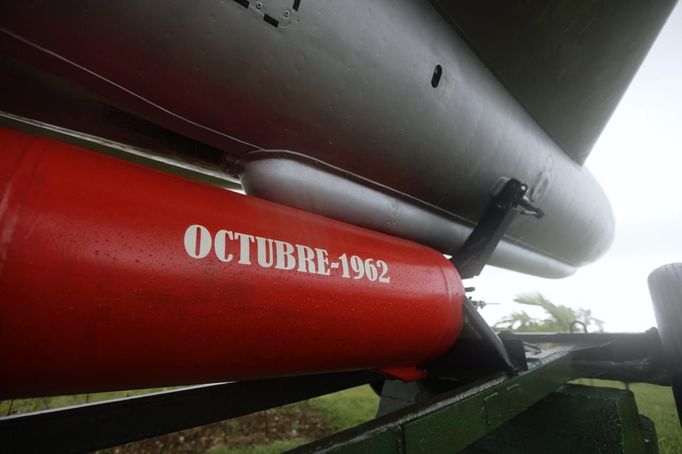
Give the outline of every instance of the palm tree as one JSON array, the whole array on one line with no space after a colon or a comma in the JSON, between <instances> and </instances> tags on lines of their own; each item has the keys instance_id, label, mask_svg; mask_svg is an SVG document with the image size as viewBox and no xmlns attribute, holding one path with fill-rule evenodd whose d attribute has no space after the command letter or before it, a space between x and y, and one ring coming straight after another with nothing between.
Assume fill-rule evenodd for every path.
<instances>
[{"instance_id":1,"label":"palm tree","mask_svg":"<svg viewBox=\"0 0 682 454\"><path fill-rule=\"evenodd\" d=\"M493 328L500 329L504 329L521 332L567 332L571 330L571 325L575 322L579 322L585 325L585 327L593 327L599 332L603 331L603 321L593 317L590 309L581 309L575 310L569 307L555 304L538 292L534 294L519 294L514 300L514 302L530 306L541 307L545 312L547 317L543 319L535 318L531 316L526 312L522 310L505 317L495 324Z\"/></svg>"}]
</instances>

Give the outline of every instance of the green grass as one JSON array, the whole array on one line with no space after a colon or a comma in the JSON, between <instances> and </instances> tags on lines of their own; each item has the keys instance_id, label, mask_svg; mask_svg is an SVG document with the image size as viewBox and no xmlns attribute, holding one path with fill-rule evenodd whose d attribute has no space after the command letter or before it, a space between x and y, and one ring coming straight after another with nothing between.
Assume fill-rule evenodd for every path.
<instances>
[{"instance_id":1,"label":"green grass","mask_svg":"<svg viewBox=\"0 0 682 454\"><path fill-rule=\"evenodd\" d=\"M682 453L682 432L674 403L674 400L671 388L652 385L640 384L633 384L630 389L635 395L638 407L640 413L649 417L655 422L661 454L677 454Z\"/></svg>"},{"instance_id":2,"label":"green grass","mask_svg":"<svg viewBox=\"0 0 682 454\"><path fill-rule=\"evenodd\" d=\"M302 434L288 433L281 439L273 439L272 435L260 438L271 441L244 446L244 442L237 441L235 445L218 445L209 450L209 454L260 454L279 453L311 441L316 438L348 428L374 418L378 405L379 399L369 386L361 386L313 399L266 411L269 424L289 426L299 429ZM112 392L13 400L0 402L0 415L17 414L76 405L91 402L144 394L162 389L147 389L149 390ZM248 435L263 429L253 419L253 415L242 418L237 418L227 423L236 434ZM123 450L123 452L138 452L132 445ZM318 436L306 436L306 432L312 432ZM322 427L313 427L319 423Z\"/></svg>"},{"instance_id":3,"label":"green grass","mask_svg":"<svg viewBox=\"0 0 682 454\"><path fill-rule=\"evenodd\" d=\"M630 389L634 395L640 413L652 419L655 424L661 454L682 454L682 429L679 422L671 388L647 384L631 384ZM623 383L611 381L592 379L584 379L576 381L584 385L621 388L625 387Z\"/></svg>"},{"instance_id":4,"label":"green grass","mask_svg":"<svg viewBox=\"0 0 682 454\"><path fill-rule=\"evenodd\" d=\"M151 388L142 390L107 392L48 397L36 398L19 399L0 401L0 416L25 413L78 405L106 400L118 399L124 397L137 396L159 391L172 389L174 388Z\"/></svg>"},{"instance_id":5,"label":"green grass","mask_svg":"<svg viewBox=\"0 0 682 454\"><path fill-rule=\"evenodd\" d=\"M377 411L379 400L377 396L368 385L350 389L310 400L308 404L311 410L316 412L325 417L329 422L331 427L337 431L345 429L373 419Z\"/></svg>"},{"instance_id":6,"label":"green grass","mask_svg":"<svg viewBox=\"0 0 682 454\"><path fill-rule=\"evenodd\" d=\"M379 399L370 387L366 385L342 391L282 407L283 411L292 410L299 410L304 413L321 417L327 424L327 435L359 424L374 418L378 407ZM299 437L294 439L284 440L277 440L270 443L256 445L247 447L222 445L214 447L209 454L263 454L278 453L299 446L314 440L306 437Z\"/></svg>"},{"instance_id":7,"label":"green grass","mask_svg":"<svg viewBox=\"0 0 682 454\"><path fill-rule=\"evenodd\" d=\"M209 454L278 454L284 451L289 450L308 442L306 439L294 439L290 440L283 440L277 441L267 444L259 445L248 447L228 447L223 445L215 447L209 451Z\"/></svg>"}]
</instances>

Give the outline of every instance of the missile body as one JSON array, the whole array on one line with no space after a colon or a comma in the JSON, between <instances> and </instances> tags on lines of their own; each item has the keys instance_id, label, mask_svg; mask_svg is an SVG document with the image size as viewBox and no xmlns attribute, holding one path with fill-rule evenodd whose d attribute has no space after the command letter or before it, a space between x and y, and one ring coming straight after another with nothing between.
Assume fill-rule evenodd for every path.
<instances>
[{"instance_id":1,"label":"missile body","mask_svg":"<svg viewBox=\"0 0 682 454\"><path fill-rule=\"evenodd\" d=\"M440 253L421 245L252 197L205 185L52 140L0 128L0 324L0 392L2 398L174 385L360 369L415 370L447 351L461 330L463 286L456 270Z\"/></svg>"}]
</instances>

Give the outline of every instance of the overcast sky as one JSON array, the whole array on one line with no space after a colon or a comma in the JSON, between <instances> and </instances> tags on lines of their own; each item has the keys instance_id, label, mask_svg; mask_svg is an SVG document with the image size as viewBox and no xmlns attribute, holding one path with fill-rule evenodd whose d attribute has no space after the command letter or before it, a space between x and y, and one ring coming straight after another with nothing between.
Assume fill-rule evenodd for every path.
<instances>
[{"instance_id":1,"label":"overcast sky","mask_svg":"<svg viewBox=\"0 0 682 454\"><path fill-rule=\"evenodd\" d=\"M602 134L586 163L605 190L614 210L616 221L616 236L610 251L596 263L580 269L574 276L559 280L547 280L489 267L477 278L466 283L477 287L474 298L501 304L484 308L482 313L490 324L513 311L527 308L511 302L517 293L539 291L555 303L592 309L595 316L606 322L605 329L609 331L641 331L656 325L647 286L647 275L663 263L682 262L682 8L679 4L675 9ZM537 316L543 313L527 310Z\"/></svg>"}]
</instances>

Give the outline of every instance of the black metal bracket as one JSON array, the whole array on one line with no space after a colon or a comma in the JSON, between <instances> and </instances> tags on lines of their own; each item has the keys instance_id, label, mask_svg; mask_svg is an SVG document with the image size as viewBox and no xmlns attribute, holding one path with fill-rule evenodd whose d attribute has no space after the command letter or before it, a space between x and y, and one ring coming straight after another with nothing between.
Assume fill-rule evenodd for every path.
<instances>
[{"instance_id":1,"label":"black metal bracket","mask_svg":"<svg viewBox=\"0 0 682 454\"><path fill-rule=\"evenodd\" d=\"M498 372L513 374L528 368L524 350L523 342L512 336L498 336L488 325L469 299L465 299L464 304L465 328L459 340L440 358L435 362L429 365L428 371L430 377L446 379L454 379L467 382L488 375Z\"/></svg>"},{"instance_id":2,"label":"black metal bracket","mask_svg":"<svg viewBox=\"0 0 682 454\"><path fill-rule=\"evenodd\" d=\"M517 214L531 215L539 219L543 217L545 213L533 205L524 197L529 187L515 178L505 179L501 188L495 192L491 201L480 220L467 239L451 260L464 280L479 275L511 223Z\"/></svg>"},{"instance_id":3,"label":"black metal bracket","mask_svg":"<svg viewBox=\"0 0 682 454\"><path fill-rule=\"evenodd\" d=\"M522 342L509 336L503 339L492 330L478 312L475 304L469 298L465 298L464 305L465 327L461 337L446 354L429 367L430 376L444 378L453 378L460 379L475 378L495 372L515 373L527 368L524 350ZM493 192L493 197L481 219L457 253L450 259L463 279L474 277L480 274L510 224L518 213L532 215L541 219L545 213L525 199L528 186L516 179L500 179L499 189Z\"/></svg>"}]
</instances>

